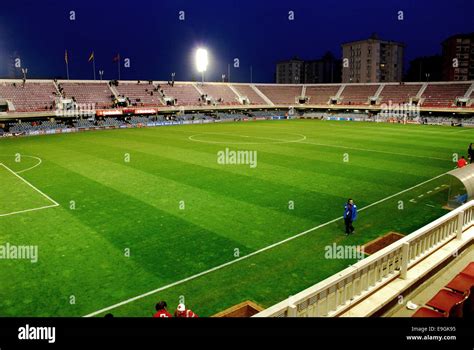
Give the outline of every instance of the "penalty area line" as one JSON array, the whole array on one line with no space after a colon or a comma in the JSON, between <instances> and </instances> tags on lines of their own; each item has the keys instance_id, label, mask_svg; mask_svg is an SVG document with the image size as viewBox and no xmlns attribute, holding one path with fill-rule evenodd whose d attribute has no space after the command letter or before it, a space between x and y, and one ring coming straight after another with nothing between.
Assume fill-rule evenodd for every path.
<instances>
[{"instance_id":1,"label":"penalty area line","mask_svg":"<svg viewBox=\"0 0 474 350\"><path fill-rule=\"evenodd\" d=\"M10 216L12 215L24 213L28 212L41 210L56 207L60 205L58 204L53 204L51 205L34 208L17 211L4 214L0 214L0 217Z\"/></svg>"},{"instance_id":2,"label":"penalty area line","mask_svg":"<svg viewBox=\"0 0 474 350\"><path fill-rule=\"evenodd\" d=\"M338 217L336 218L287 238L260 249L249 254L227 262L196 274L172 283L150 291L115 304L93 312L82 317L93 317L97 315L117 308L143 298L184 283L198 278L237 263L286 243L338 221L343 217ZM439 178L447 174L448 173L443 173L432 178L406 189L379 200L359 209L360 212L407 192Z\"/></svg>"},{"instance_id":3,"label":"penalty area line","mask_svg":"<svg viewBox=\"0 0 474 350\"><path fill-rule=\"evenodd\" d=\"M4 214L0 214L0 217L5 216L17 214L27 212L33 211L50 208L59 206L61 205L49 196L33 185L28 181L8 167L2 163L0 163L0 166L2 166L8 171L23 182L36 191L52 203L54 203L52 205L44 206L36 208L29 209L8 213Z\"/></svg>"}]
</instances>

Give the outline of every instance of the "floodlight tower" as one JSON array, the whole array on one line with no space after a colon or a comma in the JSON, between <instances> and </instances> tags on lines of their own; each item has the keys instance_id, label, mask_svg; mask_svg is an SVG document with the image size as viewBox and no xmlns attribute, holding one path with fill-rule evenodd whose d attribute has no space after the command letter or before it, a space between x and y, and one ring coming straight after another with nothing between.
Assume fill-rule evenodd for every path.
<instances>
[{"instance_id":1,"label":"floodlight tower","mask_svg":"<svg viewBox=\"0 0 474 350\"><path fill-rule=\"evenodd\" d=\"M204 85L204 74L207 69L208 63L208 55L207 50L203 49L204 48L200 48L196 50L195 58L197 71L201 73L202 75L202 82Z\"/></svg>"}]
</instances>

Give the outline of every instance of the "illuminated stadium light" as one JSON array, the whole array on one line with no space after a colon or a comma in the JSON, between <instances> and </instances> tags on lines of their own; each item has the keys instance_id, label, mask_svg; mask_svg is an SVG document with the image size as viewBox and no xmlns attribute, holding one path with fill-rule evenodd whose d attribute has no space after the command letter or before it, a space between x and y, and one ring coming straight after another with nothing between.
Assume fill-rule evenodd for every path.
<instances>
[{"instance_id":1,"label":"illuminated stadium light","mask_svg":"<svg viewBox=\"0 0 474 350\"><path fill-rule=\"evenodd\" d=\"M208 64L208 55L207 50L203 49L204 48L200 48L196 50L195 60L196 58L196 67L198 71L198 72L203 73L206 71Z\"/></svg>"},{"instance_id":2,"label":"illuminated stadium light","mask_svg":"<svg viewBox=\"0 0 474 350\"><path fill-rule=\"evenodd\" d=\"M207 50L202 48L199 48L196 50L195 59L197 71L201 73L202 77L202 84L204 84L204 75L208 65L208 54Z\"/></svg>"}]
</instances>

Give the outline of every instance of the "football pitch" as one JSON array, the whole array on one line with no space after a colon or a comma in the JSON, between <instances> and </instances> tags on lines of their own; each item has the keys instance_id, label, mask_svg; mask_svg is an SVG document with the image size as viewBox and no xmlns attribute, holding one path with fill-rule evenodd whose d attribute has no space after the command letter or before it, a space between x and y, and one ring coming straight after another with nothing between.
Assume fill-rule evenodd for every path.
<instances>
[{"instance_id":1,"label":"football pitch","mask_svg":"<svg viewBox=\"0 0 474 350\"><path fill-rule=\"evenodd\" d=\"M157 301L165 299L172 311L181 300L199 316L209 316L246 300L268 307L322 280L354 263L355 259L326 258L326 247L335 245L362 245L392 231L408 234L444 214L449 182L444 173L454 168L453 154L466 155L468 145L474 138L474 130L452 127L299 120L190 125L98 131L0 140L0 247L36 246L38 250L37 262L4 255L0 260L0 316L101 316L109 311L116 316L151 316ZM343 206L350 196L360 209L354 236L344 236ZM238 151L255 154L254 164L236 164L227 155ZM224 162L218 160L223 151L226 155Z\"/></svg>"}]
</instances>

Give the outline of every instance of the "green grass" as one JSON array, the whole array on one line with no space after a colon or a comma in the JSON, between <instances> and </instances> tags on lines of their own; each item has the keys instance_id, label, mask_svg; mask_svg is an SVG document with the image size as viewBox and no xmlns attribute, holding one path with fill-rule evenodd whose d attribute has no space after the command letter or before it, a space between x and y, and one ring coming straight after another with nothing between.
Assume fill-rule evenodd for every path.
<instances>
[{"instance_id":1,"label":"green grass","mask_svg":"<svg viewBox=\"0 0 474 350\"><path fill-rule=\"evenodd\" d=\"M19 211L32 210L53 204L41 194L12 173L6 168L4 166L0 166L0 177L1 181L0 200L0 215L9 215ZM0 163L3 161L0 157Z\"/></svg>"},{"instance_id":2,"label":"green grass","mask_svg":"<svg viewBox=\"0 0 474 350\"><path fill-rule=\"evenodd\" d=\"M82 316L236 259L236 249L243 256L341 216L345 200L351 196L361 208L453 169L452 153L465 153L474 131L448 127L312 121L282 121L214 124L103 131L0 140L0 161L16 172L35 166L37 159L25 157L18 163L14 161L14 153L42 158L40 165L19 175L59 203L59 207L0 217L0 244L38 245L39 261L35 264L25 260L0 260L0 316ZM173 309L183 295L188 306L199 315L209 316L246 299L267 307L347 267L355 260L325 259L324 248L332 243L354 245L363 244L390 231L408 234L445 213L441 206L446 202L447 190L440 186L449 182L445 176L361 211L356 224L356 235L344 237L342 219L298 238L200 277L110 310L117 316L150 316L157 301L164 298ZM50 204L45 198L0 167L0 214ZM257 150L258 166L254 169L244 165L219 165L216 154L227 147L233 150ZM294 201L294 210L289 209L289 201ZM128 153L131 162L124 161Z\"/></svg>"}]
</instances>

